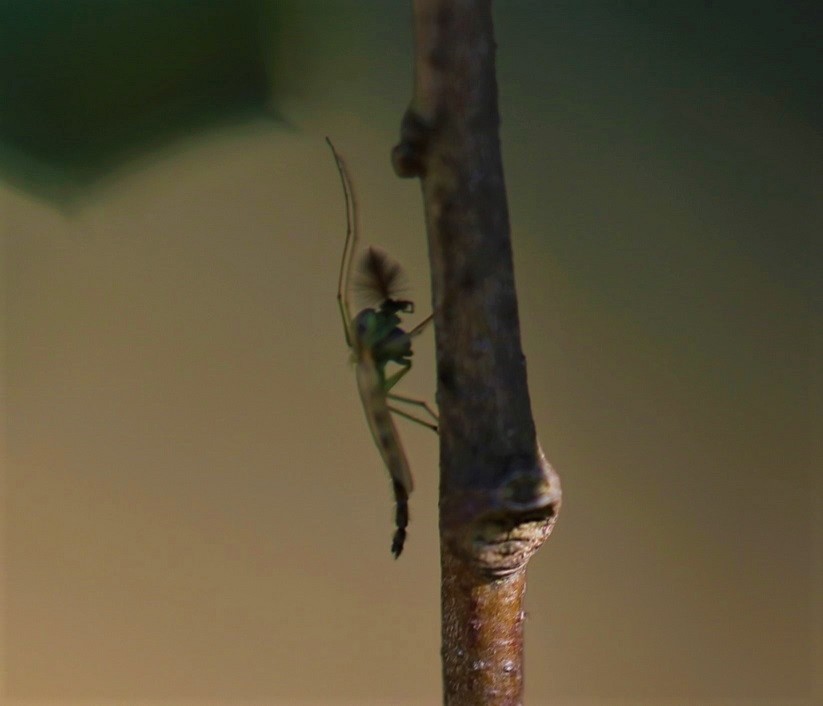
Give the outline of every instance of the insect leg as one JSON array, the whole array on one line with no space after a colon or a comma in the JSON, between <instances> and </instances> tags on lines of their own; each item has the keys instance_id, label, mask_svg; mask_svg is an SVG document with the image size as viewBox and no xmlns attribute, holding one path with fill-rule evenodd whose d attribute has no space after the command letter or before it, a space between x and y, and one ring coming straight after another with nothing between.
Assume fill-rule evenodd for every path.
<instances>
[{"instance_id":1,"label":"insect leg","mask_svg":"<svg viewBox=\"0 0 823 706\"><path fill-rule=\"evenodd\" d=\"M439 422L439 416L430 406L426 401L406 396L393 393L387 393L387 397L389 399L424 408L425 410L435 422Z\"/></svg>"},{"instance_id":2,"label":"insect leg","mask_svg":"<svg viewBox=\"0 0 823 706\"><path fill-rule=\"evenodd\" d=\"M425 401L396 394L389 392L411 368L411 361L406 361L401 369L387 378L384 383L383 388L387 398L396 401L421 407L438 423L440 418L436 414ZM395 407L390 407L391 410L399 415L416 422L437 432L438 428L437 424L432 424L416 417Z\"/></svg>"},{"instance_id":3,"label":"insect leg","mask_svg":"<svg viewBox=\"0 0 823 706\"><path fill-rule=\"evenodd\" d=\"M335 149L330 139L326 136L326 141L332 151L340 178L344 196L346 215L346 235L339 273L337 297L344 328L344 333L347 344L351 349L352 345L350 328L352 320L348 296L349 292L349 283L358 234L357 227L357 214L356 201L350 180L347 173L345 163Z\"/></svg>"},{"instance_id":4,"label":"insect leg","mask_svg":"<svg viewBox=\"0 0 823 706\"><path fill-rule=\"evenodd\" d=\"M431 314L406 334L410 337L418 336L433 319L433 314Z\"/></svg>"},{"instance_id":5,"label":"insect leg","mask_svg":"<svg viewBox=\"0 0 823 706\"><path fill-rule=\"evenodd\" d=\"M402 363L400 363L401 369L386 378L383 384L383 389L386 394L399 382L402 377L406 375L411 368L412 364L408 359Z\"/></svg>"},{"instance_id":6,"label":"insect leg","mask_svg":"<svg viewBox=\"0 0 823 706\"><path fill-rule=\"evenodd\" d=\"M388 409L392 412L411 421L415 422L432 430L436 433L438 432L438 426L427 421L414 416L404 411L389 405Z\"/></svg>"}]
</instances>

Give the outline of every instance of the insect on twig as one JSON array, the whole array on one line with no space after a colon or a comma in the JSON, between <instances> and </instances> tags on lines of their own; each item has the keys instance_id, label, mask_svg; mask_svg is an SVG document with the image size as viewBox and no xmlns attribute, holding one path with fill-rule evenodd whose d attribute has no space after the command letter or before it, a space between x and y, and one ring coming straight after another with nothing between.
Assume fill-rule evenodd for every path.
<instances>
[{"instance_id":1,"label":"insect on twig","mask_svg":"<svg viewBox=\"0 0 823 706\"><path fill-rule=\"evenodd\" d=\"M400 266L381 250L371 247L365 251L354 286L367 296L373 307L366 307L352 318L349 301L353 263L358 239L356 203L345 164L327 137L340 177L345 199L347 228L339 275L337 296L346 339L355 365L358 389L367 421L376 445L391 476L396 505L395 518L396 529L390 549L397 559L404 547L409 519L408 500L413 488L411 471L392 417L393 413L438 432L438 416L426 402L397 394L391 391L411 368L412 341L432 319L431 315L408 332L400 328L400 314L413 314L414 306L412 301L397 298L402 272ZM397 407L401 403L423 409L433 421L421 419ZM387 376L386 365L395 363L400 368Z\"/></svg>"}]
</instances>

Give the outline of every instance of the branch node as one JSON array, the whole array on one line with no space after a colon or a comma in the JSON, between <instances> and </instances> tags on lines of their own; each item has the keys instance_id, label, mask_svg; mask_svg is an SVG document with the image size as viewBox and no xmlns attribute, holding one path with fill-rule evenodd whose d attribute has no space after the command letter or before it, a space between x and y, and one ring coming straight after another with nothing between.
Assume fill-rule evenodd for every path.
<instances>
[{"instance_id":1,"label":"branch node","mask_svg":"<svg viewBox=\"0 0 823 706\"><path fill-rule=\"evenodd\" d=\"M446 527L453 550L468 559L479 572L491 578L500 578L521 570L553 531L562 503L562 494L559 476L546 458L538 441L536 463L526 464L522 458L513 459L509 464L510 470L498 489L474 494L471 498L464 494L460 508L446 508L446 514L451 520ZM450 516L449 509L455 510L456 514Z\"/></svg>"},{"instance_id":2,"label":"branch node","mask_svg":"<svg viewBox=\"0 0 823 706\"><path fill-rule=\"evenodd\" d=\"M433 127L413 108L408 108L401 122L400 137L400 142L393 148L391 157L394 170L399 177L404 178L424 177L426 172L426 160Z\"/></svg>"}]
</instances>

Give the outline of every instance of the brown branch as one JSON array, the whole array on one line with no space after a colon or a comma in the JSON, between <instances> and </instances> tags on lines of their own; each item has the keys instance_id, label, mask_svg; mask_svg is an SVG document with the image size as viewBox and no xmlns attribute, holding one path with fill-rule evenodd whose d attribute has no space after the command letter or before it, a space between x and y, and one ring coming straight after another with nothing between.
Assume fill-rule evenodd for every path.
<instances>
[{"instance_id":1,"label":"brown branch","mask_svg":"<svg viewBox=\"0 0 823 706\"><path fill-rule=\"evenodd\" d=\"M397 175L421 178L430 254L437 353L441 454L440 516L442 581L444 700L449 706L518 704L522 702L523 604L526 563L550 534L560 506L560 482L537 443L521 346L506 197L498 132L499 122L494 61L495 46L490 0L414 0L415 66L414 96L401 124L401 140L391 155Z\"/></svg>"}]
</instances>

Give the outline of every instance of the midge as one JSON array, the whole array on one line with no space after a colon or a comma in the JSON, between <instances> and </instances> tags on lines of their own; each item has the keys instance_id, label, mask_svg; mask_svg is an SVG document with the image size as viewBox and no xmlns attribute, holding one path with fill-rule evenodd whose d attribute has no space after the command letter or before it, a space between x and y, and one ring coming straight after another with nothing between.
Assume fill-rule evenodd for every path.
<instances>
[{"instance_id":1,"label":"midge","mask_svg":"<svg viewBox=\"0 0 823 706\"><path fill-rule=\"evenodd\" d=\"M396 414L438 432L438 417L426 402L390 392L412 366L412 338L419 334L432 319L431 315L407 333L400 326L400 314L414 313L414 302L396 298L402 277L401 267L380 249L368 248L362 258L359 274L354 285L374 308L368 306L352 318L349 301L353 263L358 238L356 203L345 165L330 140L326 138L335 160L344 193L347 229L339 275L337 296L346 340L356 371L356 379L367 422L377 447L391 476L396 506L395 521L396 529L390 549L397 559L404 547L409 519L408 498L413 489L412 475L392 415ZM391 404L402 403L423 409L433 421L423 420ZM397 364L399 369L387 376L386 367L389 362Z\"/></svg>"}]
</instances>

